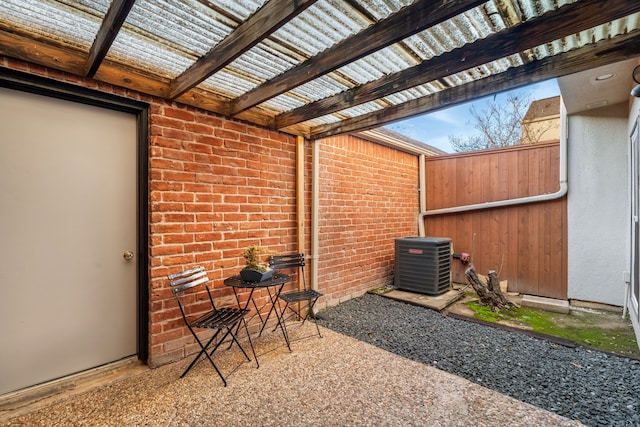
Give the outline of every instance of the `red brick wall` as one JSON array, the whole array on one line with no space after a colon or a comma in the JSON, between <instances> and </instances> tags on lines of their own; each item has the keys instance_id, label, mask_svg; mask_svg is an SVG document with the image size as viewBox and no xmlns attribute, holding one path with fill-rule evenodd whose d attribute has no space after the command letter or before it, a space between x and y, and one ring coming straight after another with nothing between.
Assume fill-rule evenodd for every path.
<instances>
[{"instance_id":1,"label":"red brick wall","mask_svg":"<svg viewBox=\"0 0 640 427\"><path fill-rule=\"evenodd\" d=\"M242 265L240 254L242 248L256 243L279 252L296 251L295 137L196 109L94 81L0 57L0 66L22 70L110 93L145 101L150 104L149 180L149 245L150 309L149 364L155 366L182 358L196 349L165 281L166 275L195 264L205 265L214 287L214 295L222 305L235 303L232 291L223 285L223 279L238 272ZM345 136L320 141L320 178L319 289L326 295L319 303L320 308L333 305L371 289L391 283L394 263L393 238L417 234L418 194L418 157L354 138ZM306 253L310 253L311 185L311 142L305 142L305 169L306 211L305 215Z\"/></svg>"},{"instance_id":2,"label":"red brick wall","mask_svg":"<svg viewBox=\"0 0 640 427\"><path fill-rule=\"evenodd\" d=\"M236 302L230 289L224 286L223 279L237 273L242 267L241 249L252 244L258 244L279 252L294 251L296 239L295 194L295 138L289 136L211 114L193 108L158 102L152 106L150 137L150 168L151 290L151 331L150 354L154 364L184 357L185 345L193 341L184 327L174 299L167 287L165 276L183 267L197 264L204 265L216 290L214 297L222 298L222 305Z\"/></svg>"},{"instance_id":3,"label":"red brick wall","mask_svg":"<svg viewBox=\"0 0 640 427\"><path fill-rule=\"evenodd\" d=\"M151 202L152 270L151 355L156 364L176 359L195 349L163 279L174 267L198 263L206 266L217 290L217 297L233 305L232 293L222 283L223 278L235 274L242 267L239 252L246 246L257 242L279 252L296 251L295 184L295 138L190 109L164 105L152 113L151 144ZM351 137L345 136L320 141L319 265L318 288L324 295L318 306L323 308L357 296L371 289L392 283L394 263L394 238L417 234L418 192L418 157ZM311 143L306 143L307 225L310 219ZM182 128L198 128L197 133L183 134ZM307 254L312 238L307 235Z\"/></svg>"},{"instance_id":4,"label":"red brick wall","mask_svg":"<svg viewBox=\"0 0 640 427\"><path fill-rule=\"evenodd\" d=\"M417 217L419 210L418 181L418 157L350 136L341 136L321 141L320 155L319 260L319 289L327 296L320 301L320 307L332 306L361 294L370 289L392 284L395 253L394 238L418 234Z\"/></svg>"}]
</instances>

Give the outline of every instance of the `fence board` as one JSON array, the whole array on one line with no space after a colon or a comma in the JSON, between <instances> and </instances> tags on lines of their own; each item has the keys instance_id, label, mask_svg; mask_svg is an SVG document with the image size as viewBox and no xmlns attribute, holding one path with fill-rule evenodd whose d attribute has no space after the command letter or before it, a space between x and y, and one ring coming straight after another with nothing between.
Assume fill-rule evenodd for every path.
<instances>
[{"instance_id":1,"label":"fence board","mask_svg":"<svg viewBox=\"0 0 640 427\"><path fill-rule=\"evenodd\" d=\"M557 200L452 214L425 216L425 229L428 236L452 238L455 253L467 252L472 255L472 261L479 273L486 274L488 270L500 271L500 279L508 281L510 291L561 299L567 299L567 221L566 196ZM426 162L427 198L427 210L437 209L558 192L559 168L559 143L555 142L427 158ZM454 281L464 281L464 268L458 260L454 260L453 277Z\"/></svg>"}]
</instances>

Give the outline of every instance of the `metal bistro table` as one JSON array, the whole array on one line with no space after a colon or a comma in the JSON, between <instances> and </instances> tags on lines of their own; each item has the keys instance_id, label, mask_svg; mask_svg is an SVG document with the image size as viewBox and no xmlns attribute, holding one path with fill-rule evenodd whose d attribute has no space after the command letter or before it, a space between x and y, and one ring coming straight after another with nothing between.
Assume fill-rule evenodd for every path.
<instances>
[{"instance_id":1,"label":"metal bistro table","mask_svg":"<svg viewBox=\"0 0 640 427\"><path fill-rule=\"evenodd\" d=\"M260 337L272 312L275 312L281 330L285 339L288 348L290 349L288 337L284 329L281 321L280 314L276 306L278 298L285 284L291 280L291 275L274 272L273 276L269 279L258 282L252 282L244 281L240 275L235 275L224 280L224 284L233 288L234 294L239 306L241 306L238 294L238 289L246 289L250 290L248 298L243 308L247 309L251 303L257 312L249 320L259 316L261 327L258 335ZM254 293L256 289L267 289L268 301L259 308L254 298ZM261 312L267 305L271 305L269 311L264 318ZM256 364L259 365L256 357Z\"/></svg>"}]
</instances>

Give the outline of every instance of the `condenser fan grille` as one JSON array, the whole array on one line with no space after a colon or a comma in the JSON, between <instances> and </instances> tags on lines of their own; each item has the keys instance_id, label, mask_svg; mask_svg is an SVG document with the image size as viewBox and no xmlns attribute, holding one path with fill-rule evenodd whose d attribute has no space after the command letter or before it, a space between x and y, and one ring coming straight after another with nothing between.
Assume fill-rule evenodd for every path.
<instances>
[{"instance_id":1,"label":"condenser fan grille","mask_svg":"<svg viewBox=\"0 0 640 427\"><path fill-rule=\"evenodd\" d=\"M450 287L451 251L451 239L447 238L427 237L407 237L395 239L396 266L395 287L399 289L431 295L439 295L447 291Z\"/></svg>"}]
</instances>

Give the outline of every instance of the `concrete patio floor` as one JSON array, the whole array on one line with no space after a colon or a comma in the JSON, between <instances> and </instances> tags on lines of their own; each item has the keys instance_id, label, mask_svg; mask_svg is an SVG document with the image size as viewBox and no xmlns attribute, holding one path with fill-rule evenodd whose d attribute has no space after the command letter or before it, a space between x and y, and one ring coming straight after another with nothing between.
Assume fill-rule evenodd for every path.
<instances>
[{"instance_id":1,"label":"concrete patio floor","mask_svg":"<svg viewBox=\"0 0 640 427\"><path fill-rule=\"evenodd\" d=\"M498 393L434 368L395 355L370 345L322 328L322 338L314 337L294 342L290 353L279 334L273 333L255 342L261 366L257 370L254 362L243 363L237 348L219 353L217 360L222 371L227 374L228 386L224 387L208 362L198 364L183 380L178 377L192 358L154 369L143 366L132 366L119 374L85 390L68 390L47 401L33 402L23 408L0 412L0 426L80 426L178 426L182 425L235 426L300 426L304 425L357 426L575 426L580 424ZM307 324L292 333L297 336L306 336L315 333L315 326Z\"/></svg>"}]
</instances>

